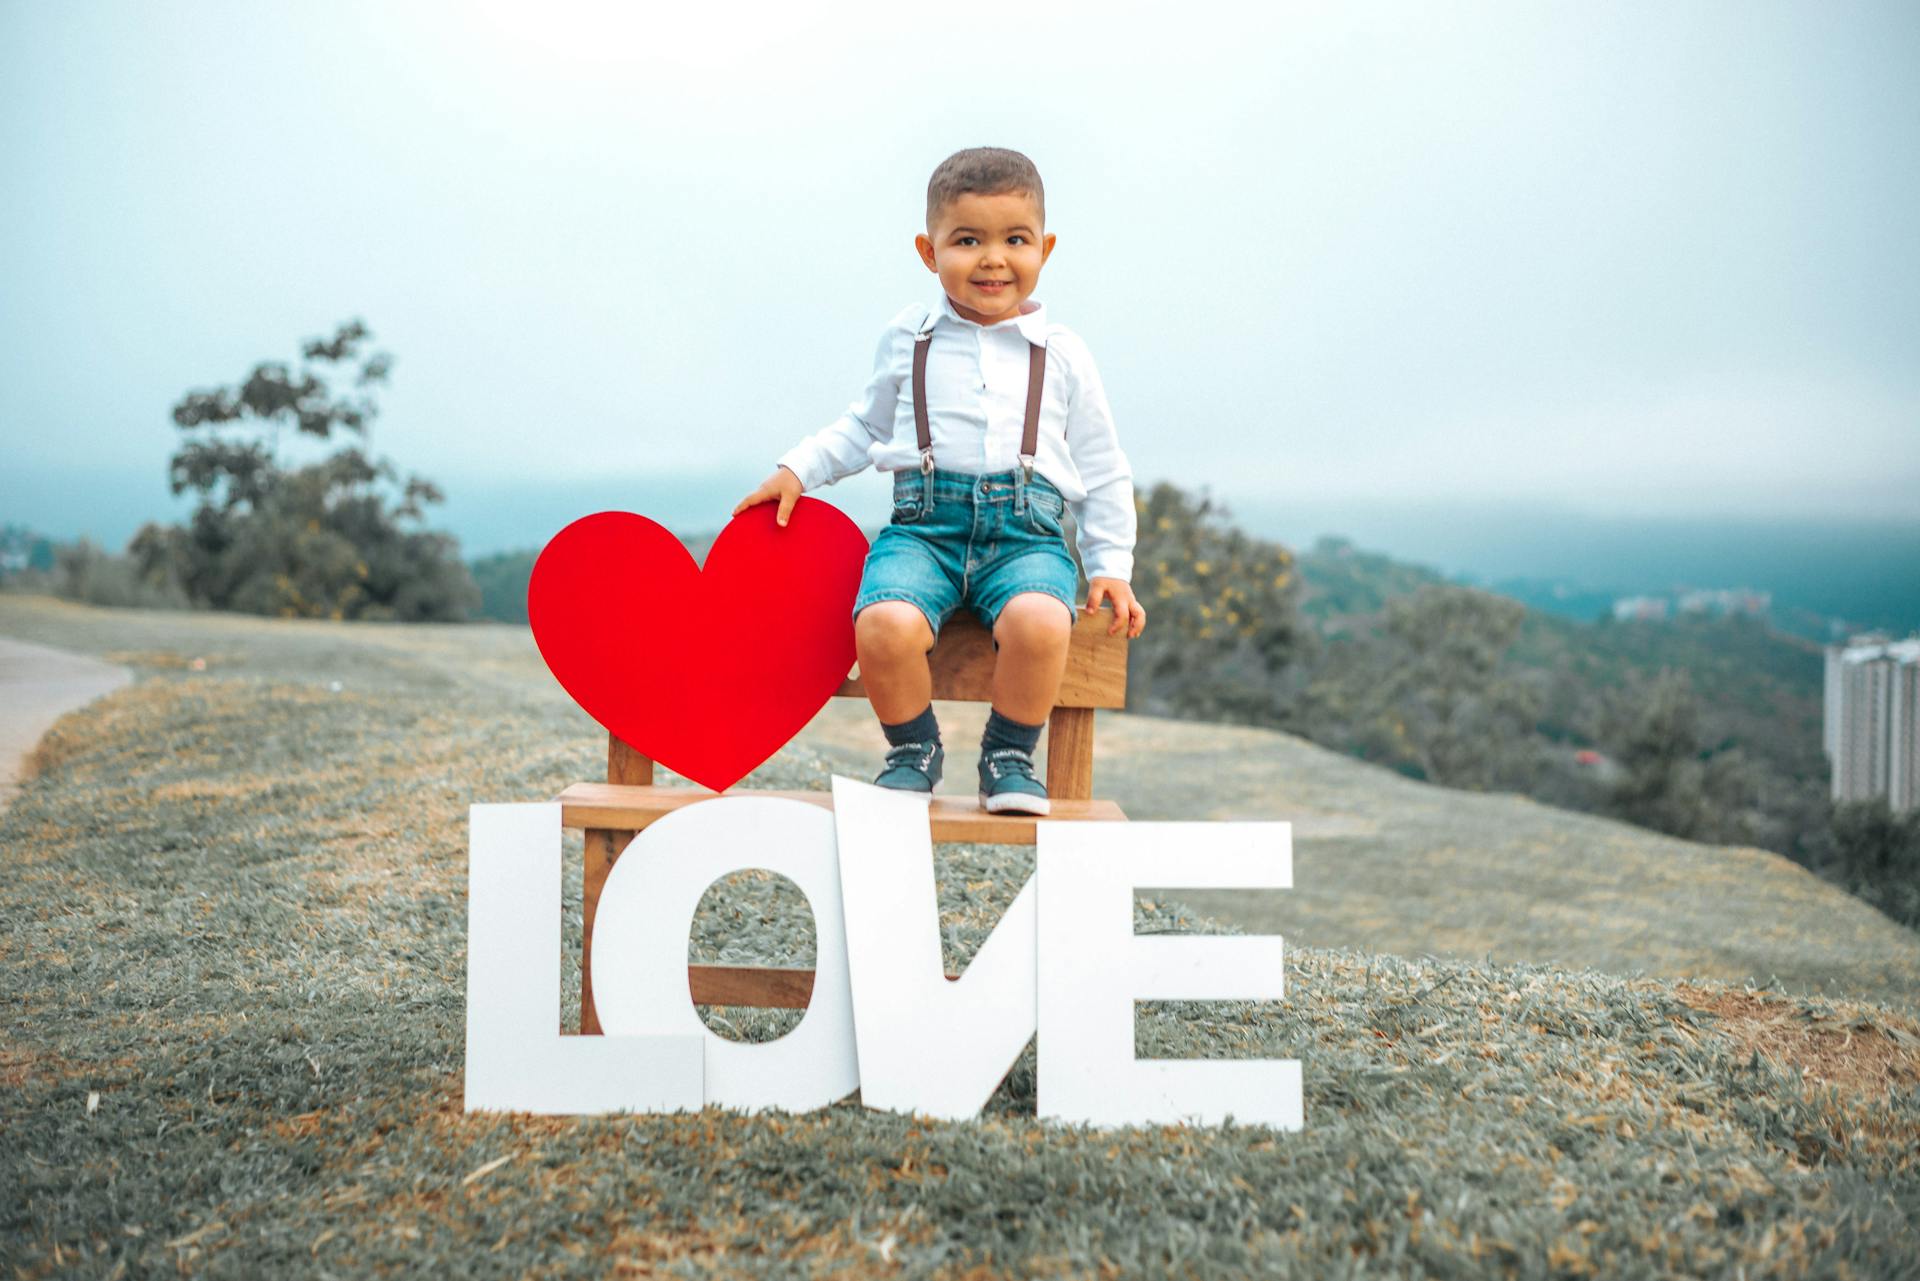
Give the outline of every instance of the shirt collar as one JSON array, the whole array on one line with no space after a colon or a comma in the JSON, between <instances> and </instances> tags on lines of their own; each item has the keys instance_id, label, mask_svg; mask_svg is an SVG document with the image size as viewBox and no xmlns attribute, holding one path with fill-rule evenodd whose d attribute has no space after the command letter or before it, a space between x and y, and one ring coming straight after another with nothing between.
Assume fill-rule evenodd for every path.
<instances>
[{"instance_id":1,"label":"shirt collar","mask_svg":"<svg viewBox=\"0 0 1920 1281\"><path fill-rule=\"evenodd\" d=\"M1024 313L1015 318L1013 324L1030 343L1044 347L1047 343L1046 305L1039 302L1033 311ZM953 306L950 297L942 290L939 297L939 305L932 313L936 323L942 317L954 323L981 328L986 328L960 316ZM1005 322L1001 322L995 329L1004 327Z\"/></svg>"}]
</instances>

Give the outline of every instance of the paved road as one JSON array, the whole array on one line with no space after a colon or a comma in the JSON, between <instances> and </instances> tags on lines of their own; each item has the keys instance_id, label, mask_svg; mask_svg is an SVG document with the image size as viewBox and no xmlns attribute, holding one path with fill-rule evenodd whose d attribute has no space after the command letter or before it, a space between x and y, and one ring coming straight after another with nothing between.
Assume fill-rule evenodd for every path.
<instances>
[{"instance_id":1,"label":"paved road","mask_svg":"<svg viewBox=\"0 0 1920 1281\"><path fill-rule=\"evenodd\" d=\"M18 789L17 779L25 757L58 717L130 682L129 670L65 651L0 637L0 808L11 802Z\"/></svg>"}]
</instances>

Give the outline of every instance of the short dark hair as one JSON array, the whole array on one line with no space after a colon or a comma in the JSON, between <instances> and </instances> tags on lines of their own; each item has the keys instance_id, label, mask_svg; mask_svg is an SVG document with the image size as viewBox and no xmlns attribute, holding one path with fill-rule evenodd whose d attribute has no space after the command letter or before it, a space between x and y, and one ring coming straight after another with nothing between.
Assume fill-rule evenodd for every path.
<instances>
[{"instance_id":1,"label":"short dark hair","mask_svg":"<svg viewBox=\"0 0 1920 1281\"><path fill-rule=\"evenodd\" d=\"M942 161L932 174L927 191L927 226L931 233L937 214L962 194L996 195L1017 192L1029 193L1038 205L1042 223L1045 217L1043 187L1037 168L1029 158L1018 151L994 147L975 147L959 151Z\"/></svg>"}]
</instances>

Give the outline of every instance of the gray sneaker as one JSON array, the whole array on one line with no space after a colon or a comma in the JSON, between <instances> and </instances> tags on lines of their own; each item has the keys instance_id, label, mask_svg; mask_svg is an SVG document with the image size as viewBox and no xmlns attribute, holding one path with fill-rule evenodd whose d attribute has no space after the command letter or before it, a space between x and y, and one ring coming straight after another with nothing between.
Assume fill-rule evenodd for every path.
<instances>
[{"instance_id":1,"label":"gray sneaker","mask_svg":"<svg viewBox=\"0 0 1920 1281\"><path fill-rule=\"evenodd\" d=\"M1046 785L1036 775L1031 754L1016 747L998 747L983 752L979 762L980 803L988 812L1000 813L1005 812L1046 815L1051 811Z\"/></svg>"},{"instance_id":2,"label":"gray sneaker","mask_svg":"<svg viewBox=\"0 0 1920 1281\"><path fill-rule=\"evenodd\" d=\"M941 743L930 740L900 744L887 751L883 768L873 781L877 785L898 790L931 793L943 775L944 749Z\"/></svg>"}]
</instances>

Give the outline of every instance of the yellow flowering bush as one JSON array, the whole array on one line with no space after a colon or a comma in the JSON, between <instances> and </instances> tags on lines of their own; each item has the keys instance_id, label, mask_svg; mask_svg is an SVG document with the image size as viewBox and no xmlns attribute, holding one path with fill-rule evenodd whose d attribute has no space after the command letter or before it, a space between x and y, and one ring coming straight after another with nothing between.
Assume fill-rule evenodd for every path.
<instances>
[{"instance_id":1,"label":"yellow flowering bush","mask_svg":"<svg viewBox=\"0 0 1920 1281\"><path fill-rule=\"evenodd\" d=\"M1170 483L1163 481L1136 495L1139 535L1135 550L1134 593L1149 608L1148 625L1130 655L1128 703L1134 711L1244 722L1269 720L1275 710L1276 675L1294 657L1301 640L1292 552L1279 544L1255 538L1228 523L1226 510L1204 494L1197 497Z\"/></svg>"}]
</instances>

